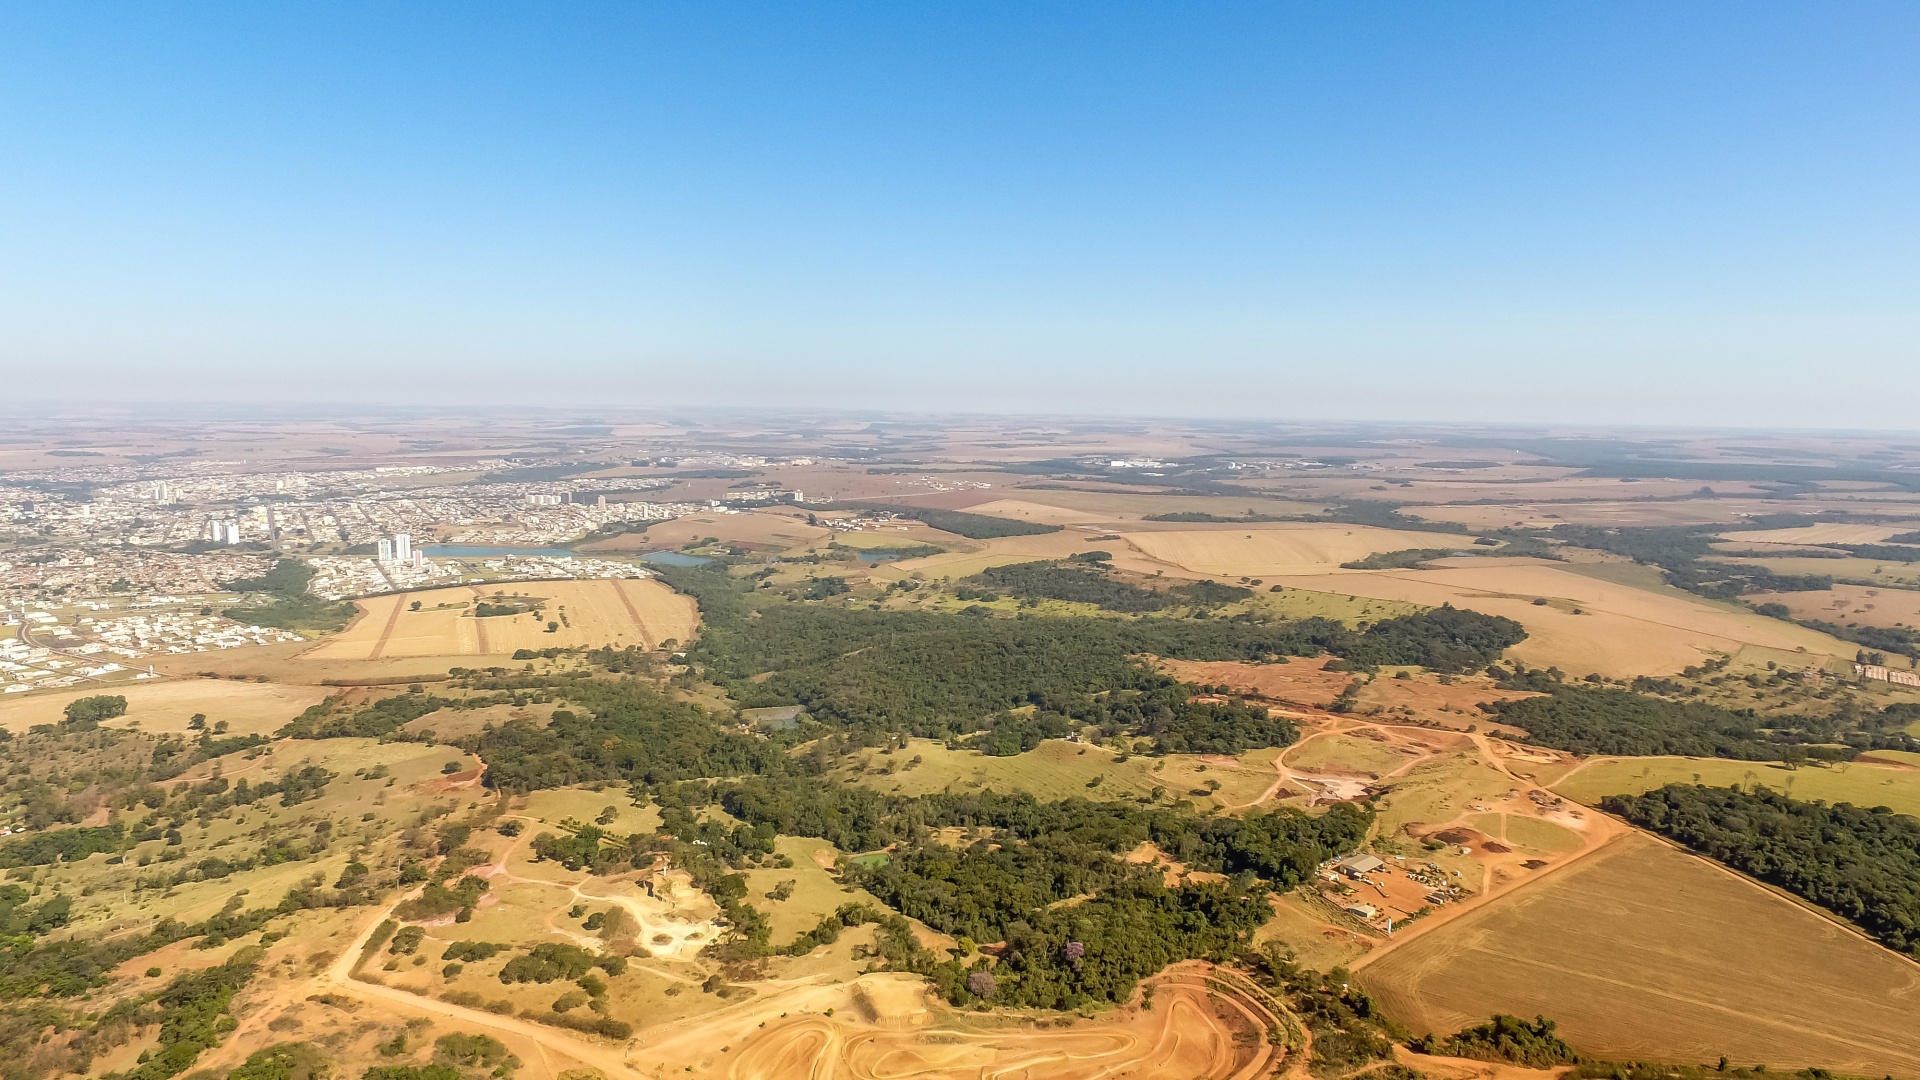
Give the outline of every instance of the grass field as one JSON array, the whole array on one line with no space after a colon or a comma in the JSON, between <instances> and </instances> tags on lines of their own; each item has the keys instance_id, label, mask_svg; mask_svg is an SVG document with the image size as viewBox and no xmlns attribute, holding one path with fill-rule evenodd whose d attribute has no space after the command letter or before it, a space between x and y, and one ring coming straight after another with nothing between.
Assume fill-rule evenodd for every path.
<instances>
[{"instance_id":1,"label":"grass field","mask_svg":"<svg viewBox=\"0 0 1920 1080\"><path fill-rule=\"evenodd\" d=\"M1314 591L1283 587L1280 593L1259 589L1246 606L1276 618L1291 620L1320 617L1335 619L1351 626L1361 621L1372 621L1419 613L1421 605L1391 600L1381 600L1348 593Z\"/></svg>"},{"instance_id":2,"label":"grass field","mask_svg":"<svg viewBox=\"0 0 1920 1080\"><path fill-rule=\"evenodd\" d=\"M1433 732L1433 742L1450 748L1389 781L1387 794L1376 804L1380 814L1379 836L1405 839L1410 832L1450 821L1468 812L1474 804L1494 806L1501 795L1514 787L1513 779L1498 769L1466 738Z\"/></svg>"},{"instance_id":3,"label":"grass field","mask_svg":"<svg viewBox=\"0 0 1920 1080\"><path fill-rule=\"evenodd\" d=\"M1920 590L1882 588L1837 584L1828 592L1796 592L1753 595L1750 599L1757 604L1770 602L1785 604L1796 618L1820 620L1843 625L1852 624L1877 627L1920 626Z\"/></svg>"},{"instance_id":4,"label":"grass field","mask_svg":"<svg viewBox=\"0 0 1920 1080\"><path fill-rule=\"evenodd\" d=\"M1733 654L1750 645L1789 651L1805 650L1809 658L1852 655L1858 646L1741 609L1667 591L1642 588L1535 560L1477 559L1426 570L1351 572L1277 578L1285 586L1394 599L1433 607L1445 603L1515 619L1528 629L1529 637L1509 653L1535 666L1557 666L1575 676L1593 672L1619 677L1676 672L1715 653Z\"/></svg>"},{"instance_id":5,"label":"grass field","mask_svg":"<svg viewBox=\"0 0 1920 1080\"><path fill-rule=\"evenodd\" d=\"M1556 792L1580 802L1595 806L1607 794L1637 794L1673 783L1721 786L1761 784L1803 800L1844 801L1867 807L1885 805L1901 813L1920 816L1920 767L1862 761L1790 770L1778 764L1707 759L1660 757L1656 758L1598 759L1587 763L1552 785ZM1901 760L1891 752L1879 752L1890 759Z\"/></svg>"},{"instance_id":6,"label":"grass field","mask_svg":"<svg viewBox=\"0 0 1920 1080\"><path fill-rule=\"evenodd\" d=\"M234 734L268 734L327 696L321 688L197 678L183 678L137 682L108 688L71 689L52 693L10 695L0 701L0 728L19 733L34 725L61 722L66 704L78 698L102 694L125 696L129 708L125 717L108 722L116 728L137 724L141 730L154 734L185 732L192 714L205 714L209 726L225 720Z\"/></svg>"},{"instance_id":7,"label":"grass field","mask_svg":"<svg viewBox=\"0 0 1920 1080\"><path fill-rule=\"evenodd\" d=\"M315 660L371 660L425 657L508 655L518 649L577 646L636 645L651 648L666 640L686 641L694 630L696 614L692 600L651 579L631 580L557 581L435 589L356 601L364 614L347 630L327 639L304 655ZM543 599L542 610L531 614L474 618L466 604L492 598L497 593ZM548 622L562 623L556 632L545 632ZM421 610L409 610L413 602L421 603Z\"/></svg>"},{"instance_id":8,"label":"grass field","mask_svg":"<svg viewBox=\"0 0 1920 1080\"><path fill-rule=\"evenodd\" d=\"M948 750L942 742L913 739L908 747L889 755L875 753L865 757L866 769L844 778L885 792L910 796L946 791L1026 791L1047 800L1081 797L1093 799L1135 799L1149 795L1155 787L1164 787L1168 798L1191 798L1199 807L1244 805L1255 800L1278 779L1272 765L1275 749L1252 751L1236 759L1179 755L1160 757L1134 756L1118 763L1112 750L1049 739L1031 752L1009 757L991 757L972 750ZM1208 780L1220 784L1217 792L1207 787ZM919 765L907 767L915 756L922 759Z\"/></svg>"},{"instance_id":9,"label":"grass field","mask_svg":"<svg viewBox=\"0 0 1920 1080\"><path fill-rule=\"evenodd\" d=\"M814 928L821 919L846 903L865 902L880 909L886 906L864 890L844 887L828 872L841 852L822 839L779 836L775 841L775 851L788 856L795 864L790 868L751 868L745 871L749 885L747 900L767 917L772 931L771 940L776 948L785 946L800 934ZM768 895L786 880L795 883L789 898L780 901Z\"/></svg>"},{"instance_id":10,"label":"grass field","mask_svg":"<svg viewBox=\"0 0 1920 1080\"><path fill-rule=\"evenodd\" d=\"M699 513L653 524L643 533L632 533L582 545L577 549L585 553L676 549L692 541L712 537L728 542L785 549L800 547L825 537L829 530L807 524L804 512L798 516L775 511L747 511L736 514Z\"/></svg>"},{"instance_id":11,"label":"grass field","mask_svg":"<svg viewBox=\"0 0 1920 1080\"><path fill-rule=\"evenodd\" d=\"M1378 777L1394 771L1410 763L1412 755L1385 743L1349 734L1316 735L1284 753L1287 766L1317 773L1334 773Z\"/></svg>"},{"instance_id":12,"label":"grass field","mask_svg":"<svg viewBox=\"0 0 1920 1080\"><path fill-rule=\"evenodd\" d=\"M1816 1065L1856 1075L1920 1077L1920 967L1793 903L1703 861L1636 832L1530 887L1509 894L1359 966L1358 979L1390 1014L1418 1031L1453 1031L1497 1012L1557 1018L1561 1035L1586 1054L1617 1060L1712 1063L1723 1053L1739 1064L1797 1067Z\"/></svg>"}]
</instances>

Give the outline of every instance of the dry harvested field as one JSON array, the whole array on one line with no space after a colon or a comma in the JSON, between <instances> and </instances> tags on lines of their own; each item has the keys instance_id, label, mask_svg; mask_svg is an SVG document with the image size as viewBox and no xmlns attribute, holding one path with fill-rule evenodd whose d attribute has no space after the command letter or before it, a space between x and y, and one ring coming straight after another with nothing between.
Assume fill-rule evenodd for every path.
<instances>
[{"instance_id":1,"label":"dry harvested field","mask_svg":"<svg viewBox=\"0 0 1920 1080\"><path fill-rule=\"evenodd\" d=\"M1389 1013L1417 1030L1452 1031L1498 1012L1555 1017L1563 1036L1585 1053L1610 1059L1705 1063L1727 1054L1737 1063L1787 1067L1820 1066L1860 1075L1920 1077L1920 966L1778 895L1643 834L1632 833L1538 883L1519 889L1427 934L1355 965L1360 980Z\"/></svg>"},{"instance_id":2,"label":"dry harvested field","mask_svg":"<svg viewBox=\"0 0 1920 1080\"><path fill-rule=\"evenodd\" d=\"M185 732L192 714L205 714L210 725L225 720L234 734L270 733L325 697L326 692L316 687L190 678L147 681L42 694L11 695L0 701L0 728L19 733L34 725L56 723L63 719L65 706L77 698L101 694L122 695L129 701L126 716L108 723L119 728L137 723L141 730L155 734Z\"/></svg>"},{"instance_id":3,"label":"dry harvested field","mask_svg":"<svg viewBox=\"0 0 1920 1080\"><path fill-rule=\"evenodd\" d=\"M1779 574L1830 576L1837 579L1847 579L1920 589L1920 564L1856 558L1839 559L1794 557L1729 558L1715 557L1715 561L1723 561L1742 566L1760 566Z\"/></svg>"},{"instance_id":4,"label":"dry harvested field","mask_svg":"<svg viewBox=\"0 0 1920 1080\"><path fill-rule=\"evenodd\" d=\"M1127 569L1136 569L1145 562L1118 540L1097 540L1098 534L1070 529L1054 533L996 538L986 542L978 551L948 551L942 554L876 565L871 573L873 580L883 582L904 578L916 573L930 579L943 577L957 579L976 574L992 566L1041 559L1059 558L1089 550L1110 550L1115 556L1115 564Z\"/></svg>"},{"instance_id":5,"label":"dry harvested field","mask_svg":"<svg viewBox=\"0 0 1920 1080\"><path fill-rule=\"evenodd\" d=\"M1735 542L1745 541L1792 545L1855 544L1879 543L1894 535L1912 530L1910 526L1869 525L1836 523L1822 523L1803 527L1755 531L1739 531L1723 534L1724 539Z\"/></svg>"},{"instance_id":6,"label":"dry harvested field","mask_svg":"<svg viewBox=\"0 0 1920 1080\"><path fill-rule=\"evenodd\" d=\"M1366 526L1280 523L1204 529L1129 532L1125 537L1148 558L1196 574L1229 579L1242 576L1272 578L1281 575L1323 573L1337 569L1340 563L1361 559L1371 553L1418 548L1470 547L1474 538L1465 534L1441 534L1375 528Z\"/></svg>"},{"instance_id":7,"label":"dry harvested field","mask_svg":"<svg viewBox=\"0 0 1920 1080\"><path fill-rule=\"evenodd\" d=\"M583 545L578 549L584 553L645 551L677 548L696 539L711 537L727 542L784 549L804 546L829 536L830 529L807 525L804 513L798 516L772 511L746 511L737 514L701 513L653 524L643 533L631 533Z\"/></svg>"},{"instance_id":8,"label":"dry harvested field","mask_svg":"<svg viewBox=\"0 0 1920 1080\"><path fill-rule=\"evenodd\" d=\"M1406 514L1429 521L1458 523L1464 527L1487 530L1516 525L1543 528L1561 524L1636 526L1706 524L1732 524L1754 514L1779 512L1780 505L1759 500L1711 499L1672 501L1639 501L1631 499L1604 499L1592 501L1538 502L1521 499L1508 502L1418 505L1409 507Z\"/></svg>"},{"instance_id":9,"label":"dry harvested field","mask_svg":"<svg viewBox=\"0 0 1920 1080\"><path fill-rule=\"evenodd\" d=\"M1348 571L1310 576L1287 576L1271 579L1291 587L1356 594L1438 607L1444 603L1519 620L1531 636L1509 654L1536 666L1557 666L1576 676L1592 672L1621 677L1676 672L1715 653L1733 654L1748 646L1788 651L1805 650L1811 662L1825 656L1851 656L1857 648L1817 632L1671 590L1657 591L1633 587L1534 559L1443 560L1434 569L1398 571Z\"/></svg>"},{"instance_id":10,"label":"dry harvested field","mask_svg":"<svg viewBox=\"0 0 1920 1080\"><path fill-rule=\"evenodd\" d=\"M1177 513L1206 513L1226 517L1260 514L1269 516L1312 515L1319 512L1318 506L1251 495L1245 497L1169 495L1078 490L1018 489L963 507L969 512L1062 524L1117 522L1139 522L1149 515Z\"/></svg>"},{"instance_id":11,"label":"dry harvested field","mask_svg":"<svg viewBox=\"0 0 1920 1080\"><path fill-rule=\"evenodd\" d=\"M305 686L323 686L328 679L348 685L377 679L397 683L444 676L452 658L389 657L378 660L343 658L314 658L309 653L315 644L302 642L154 658L157 669L164 673L189 677L206 671L225 678L242 678Z\"/></svg>"},{"instance_id":12,"label":"dry harvested field","mask_svg":"<svg viewBox=\"0 0 1920 1080\"><path fill-rule=\"evenodd\" d=\"M1494 501L1549 506L1604 500L1609 502L1683 499L1698 492L1701 485L1698 481L1644 479L1627 481L1618 478L1551 475L1559 470L1536 469L1533 478L1518 481L1485 475L1495 470L1476 470L1442 477L1423 475L1410 486L1396 486L1391 496L1394 502L1465 504ZM1723 495L1763 495L1763 491L1755 484L1740 482L1714 483L1714 491Z\"/></svg>"},{"instance_id":13,"label":"dry harvested field","mask_svg":"<svg viewBox=\"0 0 1920 1080\"><path fill-rule=\"evenodd\" d=\"M1829 592L1799 592L1758 595L1750 597L1756 604L1771 602L1785 604L1796 618L1821 620L1834 623L1882 627L1905 626L1920 626L1920 590L1882 588L1837 584Z\"/></svg>"},{"instance_id":14,"label":"dry harvested field","mask_svg":"<svg viewBox=\"0 0 1920 1080\"><path fill-rule=\"evenodd\" d=\"M686 641L693 632L697 617L693 602L654 579L633 580L551 581L435 589L356 601L363 614L348 629L314 647L304 656L317 660L376 660L393 658L507 655L520 648L636 645L651 648L666 640ZM543 598L544 608L537 614L472 618L466 605L498 594ZM563 622L557 633L545 632L548 621ZM408 610L413 601L421 602L421 611Z\"/></svg>"}]
</instances>

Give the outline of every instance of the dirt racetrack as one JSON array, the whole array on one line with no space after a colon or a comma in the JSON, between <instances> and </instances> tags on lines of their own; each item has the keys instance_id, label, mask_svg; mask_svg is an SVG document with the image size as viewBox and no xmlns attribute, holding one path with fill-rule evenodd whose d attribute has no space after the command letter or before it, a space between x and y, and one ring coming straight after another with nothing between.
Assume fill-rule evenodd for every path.
<instances>
[{"instance_id":1,"label":"dirt racetrack","mask_svg":"<svg viewBox=\"0 0 1920 1080\"><path fill-rule=\"evenodd\" d=\"M975 1080L984 1076L1052 1080L1123 1076L1140 1080L1246 1080L1270 1074L1278 1052L1265 1038L1277 1020L1250 997L1209 989L1205 964L1182 964L1155 978L1152 1009L1141 1008L1138 1002L1091 1021L1049 1014L1038 1020L971 1016L932 1003L921 979L893 975L867 976L851 987L807 987L692 1022L685 1031L656 1030L635 1057L693 1066L696 1074L723 1075L734 1080ZM819 1008L829 997L842 999L830 1018Z\"/></svg>"},{"instance_id":2,"label":"dirt racetrack","mask_svg":"<svg viewBox=\"0 0 1920 1080\"><path fill-rule=\"evenodd\" d=\"M517 649L640 645L651 649L664 640L686 641L695 629L697 614L693 601L650 579L551 581L434 589L356 601L363 614L347 629L303 654L309 660L375 660L420 657L509 655ZM469 605L497 593L541 598L543 610L535 614L474 618ZM561 623L556 632L545 632L548 621ZM409 610L415 600L421 603L421 610Z\"/></svg>"},{"instance_id":3,"label":"dirt racetrack","mask_svg":"<svg viewBox=\"0 0 1920 1080\"><path fill-rule=\"evenodd\" d=\"M1579 1050L1604 1059L1700 1063L1728 1054L1736 1064L1796 1068L1814 1065L1860 1075L1920 1078L1920 966L1766 888L1643 834L1630 833L1536 885L1515 890L1426 935L1355 964L1359 980L1390 1014L1418 1031L1453 1031L1497 1012L1556 1018L1562 1035Z\"/></svg>"}]
</instances>

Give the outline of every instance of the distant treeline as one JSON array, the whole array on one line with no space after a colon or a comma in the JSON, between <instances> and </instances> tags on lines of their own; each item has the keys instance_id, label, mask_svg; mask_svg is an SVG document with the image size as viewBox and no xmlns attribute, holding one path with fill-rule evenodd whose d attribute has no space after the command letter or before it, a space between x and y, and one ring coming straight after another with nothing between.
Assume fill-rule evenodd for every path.
<instances>
[{"instance_id":1,"label":"distant treeline","mask_svg":"<svg viewBox=\"0 0 1920 1080\"><path fill-rule=\"evenodd\" d=\"M1726 526L1611 527L1583 525L1560 525L1551 530L1553 537L1578 546L1610 552L1661 568L1670 585L1710 598L1731 599L1752 592L1826 591L1833 586L1831 575L1779 575L1763 567L1708 560L1719 554L1712 546Z\"/></svg>"},{"instance_id":2,"label":"distant treeline","mask_svg":"<svg viewBox=\"0 0 1920 1080\"><path fill-rule=\"evenodd\" d=\"M921 522L933 528L972 539L988 539L1011 536L1044 534L1061 531L1062 526L1020 521L987 515L901 504L848 502L844 503L808 504L804 508L811 510L847 510L865 512L883 512Z\"/></svg>"},{"instance_id":3,"label":"distant treeline","mask_svg":"<svg viewBox=\"0 0 1920 1080\"><path fill-rule=\"evenodd\" d=\"M1799 801L1760 786L1750 791L1675 784L1638 795L1615 795L1604 800L1603 808L1750 875L1776 885L1863 927L1890 947L1911 954L1920 953L1920 822L1882 806L1867 809L1848 804Z\"/></svg>"},{"instance_id":4,"label":"distant treeline","mask_svg":"<svg viewBox=\"0 0 1920 1080\"><path fill-rule=\"evenodd\" d=\"M1186 511L1145 515L1143 520L1158 522L1191 523L1261 523L1300 520L1302 519L1264 514L1249 510L1246 514L1234 516L1224 516L1206 512Z\"/></svg>"},{"instance_id":5,"label":"distant treeline","mask_svg":"<svg viewBox=\"0 0 1920 1080\"><path fill-rule=\"evenodd\" d=\"M1537 672L1502 675L1502 687L1542 691L1548 696L1486 703L1479 706L1500 722L1525 729L1533 743L1581 755L1652 756L1674 755L1764 761L1820 759L1846 760L1867 749L1920 749L1904 729L1920 717L1920 707L1897 704L1877 713L1842 710L1829 717L1760 714L1751 709L1731 710L1698 701L1675 701L1627 689L1570 684Z\"/></svg>"},{"instance_id":6,"label":"distant treeline","mask_svg":"<svg viewBox=\"0 0 1920 1080\"><path fill-rule=\"evenodd\" d=\"M1120 613L1146 613L1182 606L1211 606L1235 602L1252 597L1252 589L1208 581L1156 590L1142 587L1113 578L1095 557L1105 552L1089 552L1065 562L1041 561L994 566L966 580L962 584L1026 599L1048 599L1089 604Z\"/></svg>"}]
</instances>

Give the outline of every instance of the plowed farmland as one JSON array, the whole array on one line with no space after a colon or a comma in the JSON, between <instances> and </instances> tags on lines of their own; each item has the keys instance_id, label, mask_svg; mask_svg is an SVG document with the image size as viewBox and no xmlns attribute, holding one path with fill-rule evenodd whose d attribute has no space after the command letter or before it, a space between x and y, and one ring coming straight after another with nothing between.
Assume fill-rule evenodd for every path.
<instances>
[{"instance_id":1,"label":"plowed farmland","mask_svg":"<svg viewBox=\"0 0 1920 1080\"><path fill-rule=\"evenodd\" d=\"M1360 979L1389 1012L1417 1030L1452 1031L1498 1012L1556 1017L1563 1036L1586 1054L1617 1060L1712 1062L1725 1053L1736 1063L1799 1067L1814 1065L1860 1074L1920 1077L1920 966L1769 890L1642 834L1632 833L1534 886L1523 888L1368 962L1357 963Z\"/></svg>"}]
</instances>

